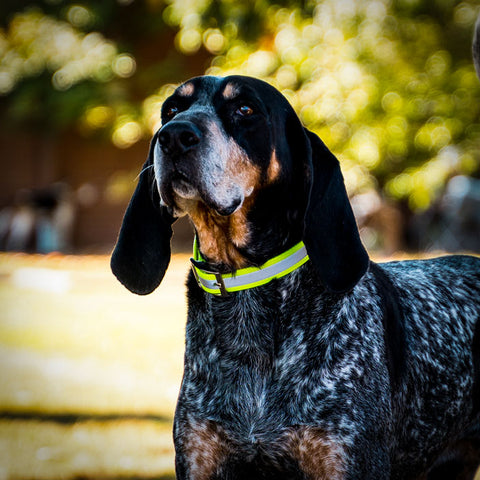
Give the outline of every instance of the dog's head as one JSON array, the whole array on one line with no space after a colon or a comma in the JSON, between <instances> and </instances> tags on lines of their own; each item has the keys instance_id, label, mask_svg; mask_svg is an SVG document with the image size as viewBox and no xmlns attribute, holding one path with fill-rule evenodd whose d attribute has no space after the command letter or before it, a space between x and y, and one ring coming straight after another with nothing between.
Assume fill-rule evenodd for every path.
<instances>
[{"instance_id":1,"label":"dog's head","mask_svg":"<svg viewBox=\"0 0 480 480\"><path fill-rule=\"evenodd\" d=\"M236 76L221 78L207 76L195 78L181 85L164 103L162 110L162 127L153 137L148 158L141 173L139 182L126 213L111 263L113 272L126 287L135 293L146 294L154 290L162 280L170 258L171 225L178 216L188 215L194 226L203 258L221 270L234 270L251 265L258 265L303 240L321 281L327 289L337 292L349 291L364 274L368 265L368 256L361 243L337 160L318 137L304 128L287 100L275 89L263 81L248 77Z\"/></svg>"}]
</instances>

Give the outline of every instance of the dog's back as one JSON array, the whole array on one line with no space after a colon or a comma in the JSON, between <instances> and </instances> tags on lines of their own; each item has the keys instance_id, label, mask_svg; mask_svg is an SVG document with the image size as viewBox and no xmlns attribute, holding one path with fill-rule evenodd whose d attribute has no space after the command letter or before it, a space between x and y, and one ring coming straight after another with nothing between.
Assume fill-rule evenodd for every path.
<instances>
[{"instance_id":1,"label":"dog's back","mask_svg":"<svg viewBox=\"0 0 480 480\"><path fill-rule=\"evenodd\" d=\"M445 452L440 456L439 465L447 461L479 462L480 456L480 312L478 302L480 295L480 259L468 256L447 256L435 259L419 261L392 262L382 265L399 294L398 299L401 307L405 338L405 367L402 371L403 379L394 400L398 444L399 464L413 466L418 460L419 445L445 445ZM426 457L435 453L423 450ZM458 418L463 418L463 423L458 423Z\"/></svg>"}]
</instances>

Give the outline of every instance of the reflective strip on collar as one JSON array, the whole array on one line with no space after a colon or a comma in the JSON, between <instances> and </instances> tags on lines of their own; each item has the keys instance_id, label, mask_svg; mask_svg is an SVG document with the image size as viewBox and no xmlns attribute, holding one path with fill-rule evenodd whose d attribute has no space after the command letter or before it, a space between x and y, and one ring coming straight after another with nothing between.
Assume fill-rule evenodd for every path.
<instances>
[{"instance_id":1,"label":"reflective strip on collar","mask_svg":"<svg viewBox=\"0 0 480 480\"><path fill-rule=\"evenodd\" d=\"M207 292L216 295L223 295L232 292L254 288L268 283L274 279L280 278L295 270L308 261L309 258L305 246L302 241L287 251L279 255L268 261L260 267L251 267L240 269L233 273L225 274L221 274L217 272L209 271L199 268L193 261L199 262L203 261L195 237L192 264L192 268L195 276L200 287Z\"/></svg>"}]
</instances>

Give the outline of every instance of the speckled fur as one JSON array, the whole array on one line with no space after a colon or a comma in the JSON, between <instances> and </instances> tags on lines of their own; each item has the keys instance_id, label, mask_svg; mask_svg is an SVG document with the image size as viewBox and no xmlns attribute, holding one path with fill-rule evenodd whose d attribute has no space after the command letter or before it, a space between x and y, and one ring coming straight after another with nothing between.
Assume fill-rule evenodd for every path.
<instances>
[{"instance_id":1,"label":"speckled fur","mask_svg":"<svg viewBox=\"0 0 480 480\"><path fill-rule=\"evenodd\" d=\"M338 479L420 479L444 450L471 435L479 441L480 411L473 404L473 393L479 372L474 370L472 351L473 337L480 318L480 259L458 256L424 261L393 262L380 265L396 287L405 325L405 367L397 390L392 392L387 365L387 349L393 347L385 342L380 292L374 275L369 271L350 293L339 296L329 294L316 282L308 264L289 276L266 286L225 298L218 298L200 291L190 276L185 373L176 413L175 440L180 445L189 417L206 418L223 427L225 442L244 463L275 465L280 451L283 459L290 457L280 446L286 431L294 431L299 426L310 426L325 432L340 472ZM218 478L246 478L229 471L229 461L218 464ZM177 462L188 467L188 458L184 458L180 447ZM317 476L305 477L299 474L287 478L338 478Z\"/></svg>"},{"instance_id":2,"label":"speckled fur","mask_svg":"<svg viewBox=\"0 0 480 480\"><path fill-rule=\"evenodd\" d=\"M245 265L259 265L303 239L311 260L292 273L263 286L220 297L202 291L191 272L187 280L188 310L184 375L174 420L177 479L191 480L472 480L480 461L480 259L467 256L451 256L428 260L377 264L370 262L360 240L337 160L315 134L306 131L284 97L262 81L236 76L223 79L206 77L189 80L165 105L179 109L178 122L163 116L171 131L198 132L198 142L181 152L159 147L156 134L136 191L127 210L112 261L113 272L133 293L148 294L158 286L169 263L171 225L180 206L194 224L204 259L220 271L235 270L237 261ZM219 189L210 173L220 144L242 152L241 160L225 156ZM237 187L251 195L236 213L229 213ZM209 111L209 121L222 126L205 134L204 112ZM239 115L237 108L245 104L252 109L247 119ZM212 217L218 223L219 235L210 226ZM231 221L241 213L240 230ZM207 188L203 175L211 175Z\"/></svg>"}]
</instances>

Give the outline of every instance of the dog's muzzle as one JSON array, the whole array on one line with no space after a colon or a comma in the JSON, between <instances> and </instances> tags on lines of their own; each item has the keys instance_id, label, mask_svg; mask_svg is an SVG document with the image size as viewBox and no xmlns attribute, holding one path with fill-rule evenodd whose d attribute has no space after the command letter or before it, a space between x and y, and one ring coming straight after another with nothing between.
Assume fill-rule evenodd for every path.
<instances>
[{"instance_id":1,"label":"dog's muzzle","mask_svg":"<svg viewBox=\"0 0 480 480\"><path fill-rule=\"evenodd\" d=\"M202 201L206 206L222 216L228 216L234 213L242 205L246 195L245 189L240 181L231 174L234 169L229 166L235 157L235 153L232 149L232 142L225 135L218 126L213 133L205 126L187 119L176 119L169 122L158 132L157 143L155 150L155 169L157 181L162 201L168 206L182 210L182 200L195 200ZM216 125L210 121L210 130Z\"/></svg>"},{"instance_id":2,"label":"dog's muzzle","mask_svg":"<svg viewBox=\"0 0 480 480\"><path fill-rule=\"evenodd\" d=\"M165 154L175 156L184 155L188 152L198 147L202 139L202 133L196 125L191 122L184 121L170 122L160 130L158 137L158 142L162 150Z\"/></svg>"}]
</instances>

